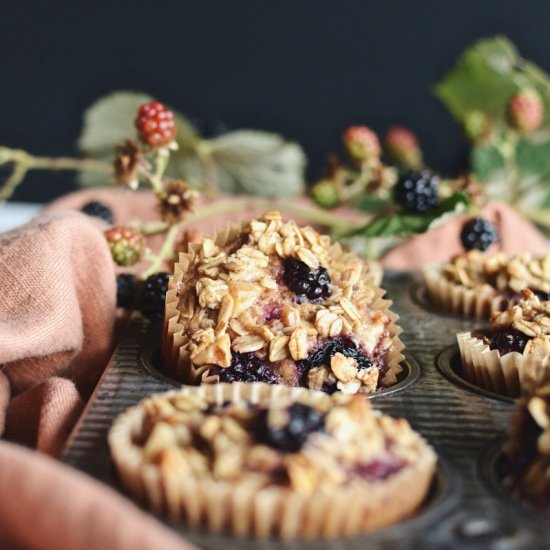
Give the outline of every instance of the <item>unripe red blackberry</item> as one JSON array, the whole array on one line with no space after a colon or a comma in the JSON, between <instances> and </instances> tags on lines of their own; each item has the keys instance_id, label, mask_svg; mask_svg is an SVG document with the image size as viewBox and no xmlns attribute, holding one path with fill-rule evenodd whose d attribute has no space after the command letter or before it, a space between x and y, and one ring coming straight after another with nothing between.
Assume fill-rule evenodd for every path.
<instances>
[{"instance_id":1,"label":"unripe red blackberry","mask_svg":"<svg viewBox=\"0 0 550 550\"><path fill-rule=\"evenodd\" d=\"M529 133L534 131L539 128L543 120L544 108L542 100L539 94L535 90L527 89L518 92L511 97L508 103L507 110L508 121L511 127L523 133Z\"/></svg>"},{"instance_id":2,"label":"unripe red blackberry","mask_svg":"<svg viewBox=\"0 0 550 550\"><path fill-rule=\"evenodd\" d=\"M135 121L135 125L138 131L138 137L143 143L152 147L162 147L168 145L175 137L176 133L176 129L173 112L157 101L141 104Z\"/></svg>"},{"instance_id":3,"label":"unripe red blackberry","mask_svg":"<svg viewBox=\"0 0 550 550\"><path fill-rule=\"evenodd\" d=\"M407 128L399 126L393 126L387 132L385 138L385 144L389 154L394 162L399 165L412 169L417 169L421 167L423 163L422 158L422 153L415 134Z\"/></svg>"},{"instance_id":4,"label":"unripe red blackberry","mask_svg":"<svg viewBox=\"0 0 550 550\"><path fill-rule=\"evenodd\" d=\"M131 266L138 262L142 257L146 247L145 237L139 232L130 228L122 226L118 226L108 230L104 233L110 249L113 259L118 265Z\"/></svg>"},{"instance_id":5,"label":"unripe red blackberry","mask_svg":"<svg viewBox=\"0 0 550 550\"><path fill-rule=\"evenodd\" d=\"M377 134L365 126L351 126L344 133L342 139L348 153L353 159L361 162L372 158L379 157L382 152Z\"/></svg>"}]
</instances>

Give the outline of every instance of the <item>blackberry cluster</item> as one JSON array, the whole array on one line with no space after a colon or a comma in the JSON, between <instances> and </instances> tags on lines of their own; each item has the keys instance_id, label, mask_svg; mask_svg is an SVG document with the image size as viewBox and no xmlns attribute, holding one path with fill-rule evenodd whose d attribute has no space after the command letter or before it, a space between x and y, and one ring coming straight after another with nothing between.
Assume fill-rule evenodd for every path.
<instances>
[{"instance_id":1,"label":"blackberry cluster","mask_svg":"<svg viewBox=\"0 0 550 550\"><path fill-rule=\"evenodd\" d=\"M101 219L112 225L114 222L114 218L112 210L109 207L98 201L91 201L82 206L81 211L82 212L90 216L96 217Z\"/></svg>"},{"instance_id":2,"label":"blackberry cluster","mask_svg":"<svg viewBox=\"0 0 550 550\"><path fill-rule=\"evenodd\" d=\"M461 242L465 250L477 249L483 251L487 250L492 244L498 241L498 232L495 226L485 218L474 218L465 223L462 228L460 236Z\"/></svg>"},{"instance_id":3,"label":"blackberry cluster","mask_svg":"<svg viewBox=\"0 0 550 550\"><path fill-rule=\"evenodd\" d=\"M280 378L266 362L260 358L256 356L254 352L248 353L233 353L230 367L211 369L213 373L218 374L220 378L220 382L263 382L271 384L276 384L280 382Z\"/></svg>"},{"instance_id":4,"label":"blackberry cluster","mask_svg":"<svg viewBox=\"0 0 550 550\"><path fill-rule=\"evenodd\" d=\"M313 368L321 366L330 366L331 357L338 353L340 353L346 357L354 359L357 363L358 369L360 370L372 367L373 363L368 359L364 353L351 339L344 337L337 337L326 341L326 343L309 354L307 358L299 362L300 366L304 373L304 377Z\"/></svg>"},{"instance_id":5,"label":"blackberry cluster","mask_svg":"<svg viewBox=\"0 0 550 550\"><path fill-rule=\"evenodd\" d=\"M509 331L500 331L493 334L490 343L490 349L495 349L499 351L500 355L504 355L513 352L523 353L524 349L531 338L525 334L514 329L510 329Z\"/></svg>"},{"instance_id":6,"label":"blackberry cluster","mask_svg":"<svg viewBox=\"0 0 550 550\"><path fill-rule=\"evenodd\" d=\"M117 275L117 294L116 301L117 307L128 309L130 309L134 307L139 290L139 286L137 278L133 274L127 273Z\"/></svg>"},{"instance_id":7,"label":"blackberry cluster","mask_svg":"<svg viewBox=\"0 0 550 550\"><path fill-rule=\"evenodd\" d=\"M157 322L162 320L164 312L164 306L166 293L168 288L169 274L165 272L160 272L149 276L144 282L138 302L138 306L141 313L152 322Z\"/></svg>"},{"instance_id":8,"label":"blackberry cluster","mask_svg":"<svg viewBox=\"0 0 550 550\"><path fill-rule=\"evenodd\" d=\"M312 270L303 262L293 259L288 259L284 261L283 274L283 280L287 287L296 294L296 299L299 304L306 301L315 302L319 302L327 298L332 295L333 289L331 278L326 268L320 265L316 270Z\"/></svg>"},{"instance_id":9,"label":"blackberry cluster","mask_svg":"<svg viewBox=\"0 0 550 550\"><path fill-rule=\"evenodd\" d=\"M408 172L400 178L394 188L394 201L405 210L414 213L425 214L430 212L439 205L438 189L439 181L439 177L428 170L417 171L413 170Z\"/></svg>"},{"instance_id":10,"label":"blackberry cluster","mask_svg":"<svg viewBox=\"0 0 550 550\"><path fill-rule=\"evenodd\" d=\"M173 113L161 103L157 101L153 101L140 106L137 116L135 120L135 125L138 131L138 137L143 143L152 147L162 147L167 145L175 138L176 132L176 127Z\"/></svg>"},{"instance_id":11,"label":"blackberry cluster","mask_svg":"<svg viewBox=\"0 0 550 550\"><path fill-rule=\"evenodd\" d=\"M324 429L325 421L324 416L317 410L307 405L299 403L295 403L287 408L288 418L288 422L281 427L271 427L268 421L269 410L265 409L260 410L257 416L254 428L254 435L257 441L280 451L290 453L299 451L310 434Z\"/></svg>"}]
</instances>

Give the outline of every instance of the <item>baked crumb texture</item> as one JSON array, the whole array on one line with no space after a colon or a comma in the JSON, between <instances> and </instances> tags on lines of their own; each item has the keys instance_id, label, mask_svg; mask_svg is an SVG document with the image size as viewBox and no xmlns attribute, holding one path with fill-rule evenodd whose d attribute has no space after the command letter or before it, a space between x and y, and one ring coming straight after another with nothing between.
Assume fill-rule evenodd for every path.
<instances>
[{"instance_id":1,"label":"baked crumb texture","mask_svg":"<svg viewBox=\"0 0 550 550\"><path fill-rule=\"evenodd\" d=\"M516 304L501 312L492 313L490 329L479 333L468 332L457 334L457 338L465 377L476 385L497 393L517 398L522 392L528 392L550 381L550 301L541 301L529 288L521 291L522 299ZM494 349L491 344L497 335L509 335L513 338L521 337L526 344L522 352Z\"/></svg>"},{"instance_id":2,"label":"baked crumb texture","mask_svg":"<svg viewBox=\"0 0 550 550\"><path fill-rule=\"evenodd\" d=\"M159 513L195 526L242 535L292 537L331 537L363 533L395 523L413 514L425 500L434 472L437 458L430 446L402 419L394 419L373 410L368 400L339 392L332 395L300 388L260 383L238 383L192 386L147 398L117 418L109 434L111 453L122 482L133 496Z\"/></svg>"},{"instance_id":3,"label":"baked crumb texture","mask_svg":"<svg viewBox=\"0 0 550 550\"><path fill-rule=\"evenodd\" d=\"M486 254L477 250L473 250L455 257L449 262L430 265L424 271L424 277L430 301L439 308L464 316L481 319L490 317L493 312L504 310L521 299L521 291L526 288L549 295L550 291L550 255L536 257L529 253L525 253L510 257L502 253Z\"/></svg>"},{"instance_id":4,"label":"baked crumb texture","mask_svg":"<svg viewBox=\"0 0 550 550\"><path fill-rule=\"evenodd\" d=\"M550 384L538 389L532 395L525 397L518 403L518 407L513 416L509 439L504 449L505 461L504 465L505 473L505 484L520 497L547 514L550 514Z\"/></svg>"},{"instance_id":5,"label":"baked crumb texture","mask_svg":"<svg viewBox=\"0 0 550 550\"><path fill-rule=\"evenodd\" d=\"M259 219L228 227L214 236L189 245L188 252L180 254L166 299L163 339L163 361L167 374L185 383L219 382L224 369L234 369L235 360L244 361L242 354L271 371L273 382L316 389L340 390L347 393L373 393L380 387L394 385L401 370L403 345L398 336L402 330L396 325L397 316L388 309L392 302L383 299L384 291L376 284L368 264L352 252L346 251L309 227L300 227L292 221L284 222L278 212L268 212ZM328 273L331 282L322 289L331 289L317 300L302 299L286 284L285 267L289 261L302 262L313 273ZM351 343L371 364L360 363L349 353L336 353L322 364L310 362L312 355L332 342L338 342L337 350Z\"/></svg>"}]
</instances>

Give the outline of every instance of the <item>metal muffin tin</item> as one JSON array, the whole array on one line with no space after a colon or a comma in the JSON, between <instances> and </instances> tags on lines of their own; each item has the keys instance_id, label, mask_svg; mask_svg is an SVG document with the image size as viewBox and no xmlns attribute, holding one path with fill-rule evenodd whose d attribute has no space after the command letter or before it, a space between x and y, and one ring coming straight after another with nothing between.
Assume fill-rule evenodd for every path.
<instances>
[{"instance_id":1,"label":"metal muffin tin","mask_svg":"<svg viewBox=\"0 0 550 550\"><path fill-rule=\"evenodd\" d=\"M502 443L514 405L510 400L483 392L462 380L456 356L455 334L485 324L435 311L427 302L419 274L387 273L383 284L394 303L393 309L399 314L406 350L405 376L396 387L372 397L374 406L394 416L404 416L434 447L441 460L427 502L415 517L400 524L372 534L346 539L284 542L275 540L236 539L228 535L215 535L166 522L190 541L202 548L216 550L231 548L276 550L280 549L313 550L330 549L475 548L507 550L548 548L550 544L550 521L517 500L502 487L496 468ZM106 436L115 417L147 395L173 388L176 384L158 371L158 333L151 332L148 324L136 318L126 332L66 446L62 460L124 493L115 476L109 455Z\"/></svg>"}]
</instances>

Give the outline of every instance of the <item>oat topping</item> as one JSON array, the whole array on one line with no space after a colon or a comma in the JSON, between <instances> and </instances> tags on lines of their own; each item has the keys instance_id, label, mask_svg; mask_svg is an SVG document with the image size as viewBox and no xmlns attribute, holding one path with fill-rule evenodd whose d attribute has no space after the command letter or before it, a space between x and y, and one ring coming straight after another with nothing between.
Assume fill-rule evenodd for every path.
<instances>
[{"instance_id":1,"label":"oat topping","mask_svg":"<svg viewBox=\"0 0 550 550\"><path fill-rule=\"evenodd\" d=\"M492 314L491 323L491 331L496 334L503 333L524 335L525 339L525 343L522 347L524 353L530 353L538 349L547 348L550 344L550 301L542 301L530 289L525 289L522 293L523 298L517 304L502 312L496 312Z\"/></svg>"},{"instance_id":2,"label":"oat topping","mask_svg":"<svg viewBox=\"0 0 550 550\"><path fill-rule=\"evenodd\" d=\"M135 438L147 462L157 465L168 473L176 469L181 473L198 478L212 478L218 481L238 481L244 478L254 479L259 486L283 485L300 492L309 492L337 486L343 486L363 480L370 482L382 481L416 460L421 450L416 436L404 419L395 419L375 413L367 401L360 397L337 394L320 400L304 394L297 400L285 398L275 403L254 405L246 401L239 401L213 406L204 399L195 395L171 392L147 398L141 405L144 412L142 433Z\"/></svg>"},{"instance_id":3,"label":"oat topping","mask_svg":"<svg viewBox=\"0 0 550 550\"><path fill-rule=\"evenodd\" d=\"M176 317L168 320L178 327L177 354L168 358L184 364L196 381L216 382L220 377L221 369L230 369L234 355L254 353L256 357L268 363L285 384L325 388L329 385L348 393L362 392L371 393L384 383L394 384L402 347L397 335L400 331L374 283L367 264L353 253L346 253L309 227L300 227L294 221L284 222L278 212L268 212L259 219L251 221L220 245L215 240L206 238L200 243L190 245L189 253L180 257L183 275L175 279L174 289L168 293L174 301ZM370 360L370 369L360 369L345 357L326 362L321 369L304 372L304 362L313 353L335 338L348 338Z\"/></svg>"},{"instance_id":4,"label":"oat topping","mask_svg":"<svg viewBox=\"0 0 550 550\"><path fill-rule=\"evenodd\" d=\"M525 253L510 257L502 253L486 254L478 250L472 250L465 254L454 257L444 268L443 273L444 277L453 282L469 288L477 288L488 286L502 292L506 291L519 292L526 288L536 289L545 292L550 292L550 256L536 257L529 253Z\"/></svg>"}]
</instances>

